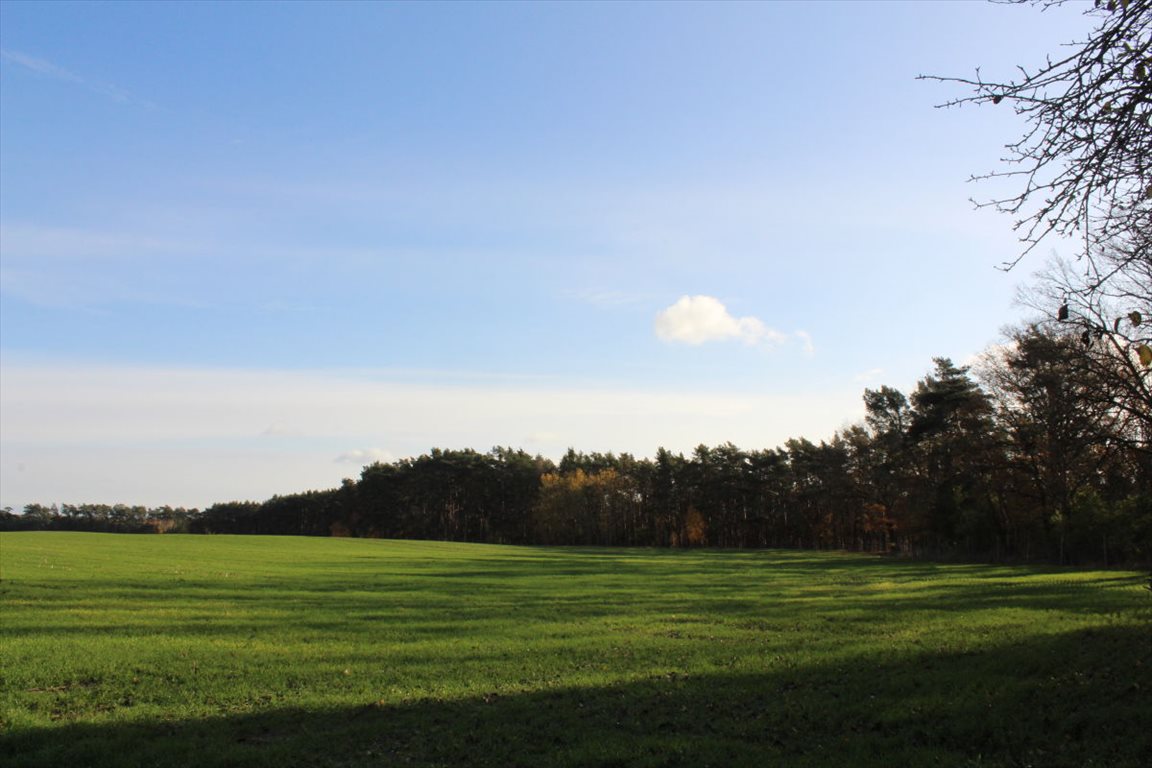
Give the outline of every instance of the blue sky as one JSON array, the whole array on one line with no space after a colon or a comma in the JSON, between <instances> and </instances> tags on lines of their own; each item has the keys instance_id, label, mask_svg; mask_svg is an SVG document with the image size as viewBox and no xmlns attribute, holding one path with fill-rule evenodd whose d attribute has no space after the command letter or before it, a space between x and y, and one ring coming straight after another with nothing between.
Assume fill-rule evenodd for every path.
<instances>
[{"instance_id":1,"label":"blue sky","mask_svg":"<svg viewBox=\"0 0 1152 768\"><path fill-rule=\"evenodd\" d=\"M649 454L730 440L746 448L774 447L792 435L821 439L862 416L861 390L885 383L909 390L938 355L967 361L1023 315L1012 296L1044 254L1006 275L994 268L1019 253L1009 218L973 209L967 198L996 192L965 180L989 169L1022 127L1007 109L934 110L957 89L914 79L920 73L1004 75L1087 33L1080 7L1046 10L977 3L29 3L4 0L0 19L0 502L17 508L30 501L200 504L332 486L370 460L414 455L433 447L515 446L557 457L567 448Z\"/></svg>"}]
</instances>

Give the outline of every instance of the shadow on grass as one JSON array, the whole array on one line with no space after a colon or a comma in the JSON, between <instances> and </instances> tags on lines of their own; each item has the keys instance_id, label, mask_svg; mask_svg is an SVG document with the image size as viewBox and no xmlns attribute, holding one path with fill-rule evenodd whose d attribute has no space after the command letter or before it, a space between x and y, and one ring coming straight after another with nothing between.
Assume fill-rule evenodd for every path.
<instances>
[{"instance_id":1,"label":"shadow on grass","mask_svg":"<svg viewBox=\"0 0 1152 768\"><path fill-rule=\"evenodd\" d=\"M1075 766L1144 767L1152 745L1152 634L1142 626L1080 632L974 653L929 653L807 668L775 669L760 675L669 675L597 687L497 693L459 700L423 700L392 704L366 701L353 707L322 710L278 709L184 721L132 721L130 708L115 713L123 720L101 724L76 723L6 734L0 744L0 757L10 767L275 766L769 766Z\"/></svg>"}]
</instances>

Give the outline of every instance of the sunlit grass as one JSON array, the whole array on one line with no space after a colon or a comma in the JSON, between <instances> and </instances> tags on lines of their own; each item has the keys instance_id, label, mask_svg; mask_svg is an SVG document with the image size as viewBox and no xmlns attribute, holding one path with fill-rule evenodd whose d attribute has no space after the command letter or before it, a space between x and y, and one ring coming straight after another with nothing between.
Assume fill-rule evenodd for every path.
<instances>
[{"instance_id":1,"label":"sunlit grass","mask_svg":"<svg viewBox=\"0 0 1152 768\"><path fill-rule=\"evenodd\" d=\"M551 549L371 540L20 533L0 536L3 758L14 765L673 765L831 765L1140 765L1152 747L1152 601L1136 573L917 563L835 553Z\"/></svg>"}]
</instances>

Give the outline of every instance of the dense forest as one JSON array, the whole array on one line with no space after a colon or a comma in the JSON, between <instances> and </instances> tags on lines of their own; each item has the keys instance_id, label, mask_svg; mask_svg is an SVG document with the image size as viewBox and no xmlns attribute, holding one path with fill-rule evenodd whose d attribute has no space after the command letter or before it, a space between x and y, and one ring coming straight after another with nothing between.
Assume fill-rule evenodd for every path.
<instances>
[{"instance_id":1,"label":"dense forest","mask_svg":"<svg viewBox=\"0 0 1152 768\"><path fill-rule=\"evenodd\" d=\"M732 444L697 447L690 456L657 449L654 458L570 451L558 462L502 446L486 452L436 449L419 457L373 464L337 488L275 497L263 502L224 502L199 510L97 505L27 506L22 516L4 511L1 528L376 537L526 544L831 548L923 556L999 560L1044 560L1063 563L1148 563L1152 555L1152 431L1146 370L1100 345L1086 344L1076 331L1031 326L1015 332L971 369L941 357L909 394L887 386L864 390L865 420L817 443L797 437L774 449L744 450Z\"/></svg>"}]
</instances>

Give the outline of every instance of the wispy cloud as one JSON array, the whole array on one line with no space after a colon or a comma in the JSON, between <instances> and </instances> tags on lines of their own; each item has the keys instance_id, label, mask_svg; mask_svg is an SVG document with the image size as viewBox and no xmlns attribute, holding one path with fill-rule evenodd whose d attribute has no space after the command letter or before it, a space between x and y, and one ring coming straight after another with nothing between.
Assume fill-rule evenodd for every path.
<instances>
[{"instance_id":1,"label":"wispy cloud","mask_svg":"<svg viewBox=\"0 0 1152 768\"><path fill-rule=\"evenodd\" d=\"M175 263L189 264L214 251L210 245L144 233L107 231L20 223L0 225L0 292L43 307L65 307L73 310L98 311L112 303L161 304L186 307L205 307L208 302L191 295L183 283L174 284L167 276Z\"/></svg>"},{"instance_id":2,"label":"wispy cloud","mask_svg":"<svg viewBox=\"0 0 1152 768\"><path fill-rule=\"evenodd\" d=\"M641 293L616 290L593 290L575 293L576 298L593 305L604 307L618 307L638 304L649 301L651 297Z\"/></svg>"},{"instance_id":3,"label":"wispy cloud","mask_svg":"<svg viewBox=\"0 0 1152 768\"><path fill-rule=\"evenodd\" d=\"M276 422L269 426L260 433L261 437L281 438L288 437L302 437L305 433L288 425L283 422Z\"/></svg>"},{"instance_id":4,"label":"wispy cloud","mask_svg":"<svg viewBox=\"0 0 1152 768\"><path fill-rule=\"evenodd\" d=\"M806 356L811 357L815 355L815 347L811 336L807 331L799 330L794 332L793 336L800 341L802 351Z\"/></svg>"},{"instance_id":5,"label":"wispy cloud","mask_svg":"<svg viewBox=\"0 0 1152 768\"><path fill-rule=\"evenodd\" d=\"M853 376L853 381L859 383L870 383L878 380L880 376L884 374L884 369L880 368L873 368L859 373Z\"/></svg>"},{"instance_id":6,"label":"wispy cloud","mask_svg":"<svg viewBox=\"0 0 1152 768\"><path fill-rule=\"evenodd\" d=\"M39 59L14 51L0 50L0 57L11 61L37 73L68 82L81 84L85 81L77 75L65 69L45 60Z\"/></svg>"},{"instance_id":7,"label":"wispy cloud","mask_svg":"<svg viewBox=\"0 0 1152 768\"><path fill-rule=\"evenodd\" d=\"M768 344L777 344L786 340L786 335L768 327L758 318L750 316L737 318L730 313L723 303L714 297L703 295L690 296L684 295L674 304L658 313L655 322L655 332L660 339L667 342L701 345L708 342L738 339L749 345Z\"/></svg>"},{"instance_id":8,"label":"wispy cloud","mask_svg":"<svg viewBox=\"0 0 1152 768\"><path fill-rule=\"evenodd\" d=\"M557 444L563 441L560 434L554 432L544 431L537 431L526 436L525 441L530 444Z\"/></svg>"},{"instance_id":9,"label":"wispy cloud","mask_svg":"<svg viewBox=\"0 0 1152 768\"><path fill-rule=\"evenodd\" d=\"M36 262L51 261L98 261L113 260L120 261L154 259L159 257L196 254L204 249L204 244L134 232L120 232L19 223L0 225L0 243L6 260L19 259Z\"/></svg>"},{"instance_id":10,"label":"wispy cloud","mask_svg":"<svg viewBox=\"0 0 1152 768\"><path fill-rule=\"evenodd\" d=\"M67 69L46 60L34 57L20 52L7 50L0 50L0 58L11 62L37 74L60 81L77 85L97 94L110 98L118 102L124 103L132 100L129 92L117 86L83 77Z\"/></svg>"}]
</instances>

